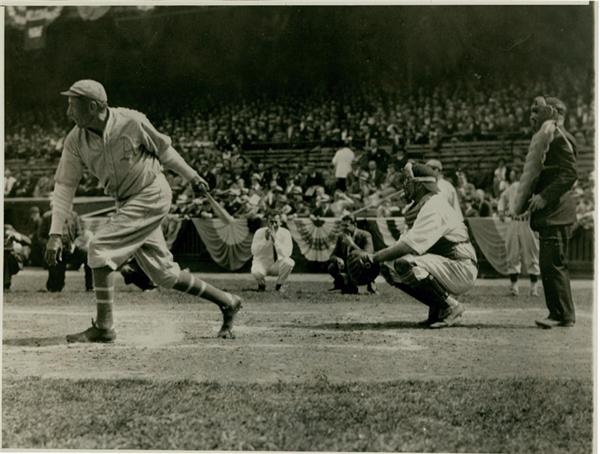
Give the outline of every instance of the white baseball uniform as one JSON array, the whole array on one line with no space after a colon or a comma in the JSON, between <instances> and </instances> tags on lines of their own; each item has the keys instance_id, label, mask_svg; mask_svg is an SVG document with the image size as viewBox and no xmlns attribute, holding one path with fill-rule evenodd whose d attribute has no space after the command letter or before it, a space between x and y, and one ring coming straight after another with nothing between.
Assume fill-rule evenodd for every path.
<instances>
[{"instance_id":1,"label":"white baseball uniform","mask_svg":"<svg viewBox=\"0 0 600 454\"><path fill-rule=\"evenodd\" d=\"M403 256L402 259L415 265L413 272L417 278L421 278L429 273L451 294L461 294L470 289L474 284L478 274L476 253L470 241L468 231L462 217L448 202L445 194L438 193L431 196L421 208L412 227L408 231L401 235L398 241L409 245L416 253ZM395 273L393 264L389 264L393 274Z\"/></svg>"},{"instance_id":2,"label":"white baseball uniform","mask_svg":"<svg viewBox=\"0 0 600 454\"><path fill-rule=\"evenodd\" d=\"M537 233L531 229L529 221L529 211L524 214L519 216L514 215L510 221L506 234L505 242L507 253L508 274L521 274L521 263L525 265L528 274L533 275L540 275L539 258L539 239ZM517 196L519 188L519 181L514 182L501 194L498 205L498 211L503 212L514 213Z\"/></svg>"},{"instance_id":3,"label":"white baseball uniform","mask_svg":"<svg viewBox=\"0 0 600 454\"><path fill-rule=\"evenodd\" d=\"M161 227L162 220L169 212L172 194L168 183L162 171L163 166L176 172L189 181L197 176L197 172L190 167L173 148L169 137L158 132L144 115L136 111L123 108L108 108L108 117L104 132L101 136L89 130L75 126L66 137L63 150L55 177L56 184L54 196L55 205L60 208L53 210L51 233L57 233L62 219L71 208L74 195L85 166L101 182L107 194L115 198L118 212L102 227L96 232L88 251L88 262L91 269L107 266L115 270L133 256L152 280L159 285L170 288L176 283L180 270L166 244Z\"/></svg>"}]
</instances>

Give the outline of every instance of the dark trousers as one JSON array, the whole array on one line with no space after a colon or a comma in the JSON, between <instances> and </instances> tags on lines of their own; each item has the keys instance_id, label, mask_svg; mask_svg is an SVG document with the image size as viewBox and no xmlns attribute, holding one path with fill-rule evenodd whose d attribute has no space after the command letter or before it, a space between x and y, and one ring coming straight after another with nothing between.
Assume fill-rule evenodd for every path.
<instances>
[{"instance_id":1,"label":"dark trousers","mask_svg":"<svg viewBox=\"0 0 600 454\"><path fill-rule=\"evenodd\" d=\"M549 318L558 321L575 322L575 310L572 298L569 273L567 264L570 229L570 225L560 225L558 226L548 226L539 230L540 242L540 268L546 303L549 311Z\"/></svg>"},{"instance_id":2,"label":"dark trousers","mask_svg":"<svg viewBox=\"0 0 600 454\"><path fill-rule=\"evenodd\" d=\"M83 264L84 268L85 290L93 290L93 278L91 269L87 264L87 253L83 249L76 248L72 253L63 251L63 260L59 261L56 266L48 266L48 278L46 284L46 289L50 292L59 292L64 289L67 266L76 270Z\"/></svg>"},{"instance_id":3,"label":"dark trousers","mask_svg":"<svg viewBox=\"0 0 600 454\"><path fill-rule=\"evenodd\" d=\"M345 178L336 178L336 189L338 189L342 191L346 191L347 187L347 179Z\"/></svg>"}]
</instances>

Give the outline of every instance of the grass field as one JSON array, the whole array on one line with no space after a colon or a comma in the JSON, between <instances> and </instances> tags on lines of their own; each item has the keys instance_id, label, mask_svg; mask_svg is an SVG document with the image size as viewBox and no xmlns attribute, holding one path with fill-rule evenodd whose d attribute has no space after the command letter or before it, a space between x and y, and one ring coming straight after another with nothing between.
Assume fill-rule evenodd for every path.
<instances>
[{"instance_id":1,"label":"grass field","mask_svg":"<svg viewBox=\"0 0 600 454\"><path fill-rule=\"evenodd\" d=\"M545 315L543 297L508 297L506 285L483 281L462 299L468 308L460 326L442 330L421 329L416 323L426 315L426 307L384 284L379 285L381 296L347 296L326 292L331 284L321 276L294 276L285 295L257 293L249 276L207 276L207 280L242 295L246 301L232 340L215 339L221 314L211 305L174 292L143 293L119 284L116 306L118 341L112 345L66 345L63 334L86 328L94 309L92 295L81 291L84 277L69 272L66 291L59 295L36 292L44 286L44 274L28 271L16 276L12 291L4 294L3 337L2 445L6 449L119 449L467 452L592 452L593 429L593 295L591 282L573 284L578 320L574 329L536 330L532 320Z\"/></svg>"}]
</instances>

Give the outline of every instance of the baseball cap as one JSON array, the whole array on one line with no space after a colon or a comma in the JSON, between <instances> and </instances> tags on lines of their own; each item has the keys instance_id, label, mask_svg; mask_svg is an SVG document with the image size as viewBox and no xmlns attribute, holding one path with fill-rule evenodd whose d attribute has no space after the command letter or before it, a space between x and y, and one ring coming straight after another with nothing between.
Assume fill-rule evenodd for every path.
<instances>
[{"instance_id":1,"label":"baseball cap","mask_svg":"<svg viewBox=\"0 0 600 454\"><path fill-rule=\"evenodd\" d=\"M425 165L434 169L441 170L439 171L443 170L443 168L442 164L439 160L433 159L431 159L427 161Z\"/></svg>"},{"instance_id":2,"label":"baseball cap","mask_svg":"<svg viewBox=\"0 0 600 454\"><path fill-rule=\"evenodd\" d=\"M107 101L107 94L102 84L94 80L88 79L76 81L67 91L61 92L61 95L67 96L84 97L94 100L106 103Z\"/></svg>"}]
</instances>

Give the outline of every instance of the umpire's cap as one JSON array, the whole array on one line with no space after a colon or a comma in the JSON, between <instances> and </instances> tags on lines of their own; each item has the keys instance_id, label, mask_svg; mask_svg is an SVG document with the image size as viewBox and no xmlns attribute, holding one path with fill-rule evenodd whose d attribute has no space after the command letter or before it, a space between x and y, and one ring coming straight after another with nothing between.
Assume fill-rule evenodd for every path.
<instances>
[{"instance_id":1,"label":"umpire's cap","mask_svg":"<svg viewBox=\"0 0 600 454\"><path fill-rule=\"evenodd\" d=\"M103 103L107 103L107 94L102 84L94 80L88 79L76 81L67 91L61 92L61 95L67 96L84 97Z\"/></svg>"},{"instance_id":2,"label":"umpire's cap","mask_svg":"<svg viewBox=\"0 0 600 454\"><path fill-rule=\"evenodd\" d=\"M436 177L433 169L425 164L415 163L410 162L405 166L404 171L407 178L412 180L421 184L430 192L435 193L439 192L439 190Z\"/></svg>"}]
</instances>

